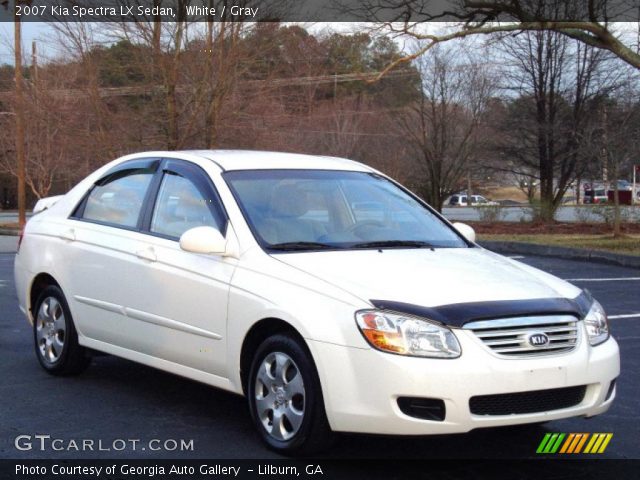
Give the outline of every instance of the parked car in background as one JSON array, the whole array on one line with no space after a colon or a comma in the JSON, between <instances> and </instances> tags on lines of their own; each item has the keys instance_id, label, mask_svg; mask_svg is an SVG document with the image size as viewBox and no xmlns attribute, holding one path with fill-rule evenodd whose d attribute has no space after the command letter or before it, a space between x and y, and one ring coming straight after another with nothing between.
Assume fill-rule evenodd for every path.
<instances>
[{"instance_id":1,"label":"parked car in background","mask_svg":"<svg viewBox=\"0 0 640 480\"><path fill-rule=\"evenodd\" d=\"M584 190L583 203L586 204L604 204L608 202L608 197L606 189L602 188L600 188L593 190Z\"/></svg>"},{"instance_id":2,"label":"parked car in background","mask_svg":"<svg viewBox=\"0 0 640 480\"><path fill-rule=\"evenodd\" d=\"M97 170L62 197L43 202L22 233L15 261L15 282L20 308L32 326L35 355L43 369L55 376L78 374L90 364L92 351L105 352L246 396L254 426L266 445L282 453L307 453L327 447L334 432L410 435L447 434L487 427L543 422L571 417L592 417L608 410L616 395L615 380L620 372L618 343L610 336L605 310L588 292L545 272L478 247L472 227L451 223L401 185L366 165L344 159L266 152L220 151L144 152L120 158Z\"/></svg>"},{"instance_id":3,"label":"parked car in background","mask_svg":"<svg viewBox=\"0 0 640 480\"><path fill-rule=\"evenodd\" d=\"M617 185L618 183L618 190L621 191L631 191L632 189L632 183L626 180L618 180ZM612 185L611 185L609 190L613 190L614 186Z\"/></svg>"},{"instance_id":4,"label":"parked car in background","mask_svg":"<svg viewBox=\"0 0 640 480\"><path fill-rule=\"evenodd\" d=\"M468 206L466 194L455 194L450 197L445 203L449 206ZM471 195L471 206L494 206L499 205L498 203L487 199L480 195Z\"/></svg>"}]
</instances>

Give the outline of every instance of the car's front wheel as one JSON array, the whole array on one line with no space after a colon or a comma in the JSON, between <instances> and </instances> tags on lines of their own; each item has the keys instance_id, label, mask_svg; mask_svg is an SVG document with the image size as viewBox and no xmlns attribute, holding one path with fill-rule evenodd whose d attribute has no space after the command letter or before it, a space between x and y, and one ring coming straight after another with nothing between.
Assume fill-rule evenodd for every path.
<instances>
[{"instance_id":1,"label":"car's front wheel","mask_svg":"<svg viewBox=\"0 0 640 480\"><path fill-rule=\"evenodd\" d=\"M306 348L293 336L279 334L268 338L260 345L254 357L250 371L247 393L252 418L260 435L270 448L284 454L317 452L327 448L331 444L332 436L325 412L321 388L316 369Z\"/></svg>"},{"instance_id":2,"label":"car's front wheel","mask_svg":"<svg viewBox=\"0 0 640 480\"><path fill-rule=\"evenodd\" d=\"M48 286L39 296L35 306L33 328L36 354L40 364L49 373L55 375L71 375L81 373L90 364L90 357L84 348L79 345L76 331L66 299L60 288L56 286Z\"/></svg>"}]
</instances>

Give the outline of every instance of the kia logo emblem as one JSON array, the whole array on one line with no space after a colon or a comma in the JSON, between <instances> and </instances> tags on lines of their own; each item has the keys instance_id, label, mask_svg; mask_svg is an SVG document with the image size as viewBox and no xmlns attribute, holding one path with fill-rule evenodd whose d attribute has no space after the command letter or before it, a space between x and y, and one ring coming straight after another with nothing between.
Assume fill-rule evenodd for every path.
<instances>
[{"instance_id":1,"label":"kia logo emblem","mask_svg":"<svg viewBox=\"0 0 640 480\"><path fill-rule=\"evenodd\" d=\"M550 343L549 342L549 338L546 334L539 332L535 332L537 333L533 333L528 336L528 341L531 346L536 347L540 347L545 346Z\"/></svg>"}]
</instances>

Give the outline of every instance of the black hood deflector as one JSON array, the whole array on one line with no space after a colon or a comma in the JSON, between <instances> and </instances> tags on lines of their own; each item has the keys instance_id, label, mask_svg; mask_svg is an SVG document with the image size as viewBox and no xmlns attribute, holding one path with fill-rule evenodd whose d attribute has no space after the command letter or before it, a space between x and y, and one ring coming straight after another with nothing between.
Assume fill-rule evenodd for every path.
<instances>
[{"instance_id":1,"label":"black hood deflector","mask_svg":"<svg viewBox=\"0 0 640 480\"><path fill-rule=\"evenodd\" d=\"M589 293L585 290L574 299L560 298L550 298L462 303L445 305L434 307L428 307L398 302L383 300L369 300L376 308L431 319L452 327L461 327L466 323L474 321L514 317L559 314L567 314L582 318L589 312L593 299Z\"/></svg>"}]
</instances>

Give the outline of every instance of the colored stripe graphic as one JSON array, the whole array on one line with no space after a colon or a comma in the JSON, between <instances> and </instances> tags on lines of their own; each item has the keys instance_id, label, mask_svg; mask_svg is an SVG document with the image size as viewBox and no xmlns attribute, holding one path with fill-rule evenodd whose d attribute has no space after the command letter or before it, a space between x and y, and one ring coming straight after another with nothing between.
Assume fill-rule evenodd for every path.
<instances>
[{"instance_id":1,"label":"colored stripe graphic","mask_svg":"<svg viewBox=\"0 0 640 480\"><path fill-rule=\"evenodd\" d=\"M550 433L547 433L543 438L536 451L537 454L543 453L544 448L551 435Z\"/></svg>"},{"instance_id":2,"label":"colored stripe graphic","mask_svg":"<svg viewBox=\"0 0 640 480\"><path fill-rule=\"evenodd\" d=\"M613 435L610 433L598 433L593 435L592 439L583 453L589 453L593 454L598 453L603 453L605 450Z\"/></svg>"},{"instance_id":3,"label":"colored stripe graphic","mask_svg":"<svg viewBox=\"0 0 640 480\"><path fill-rule=\"evenodd\" d=\"M567 439L563 445L559 453L563 454L567 452L567 450L573 441L576 435L575 433L570 433Z\"/></svg>"},{"instance_id":4,"label":"colored stripe graphic","mask_svg":"<svg viewBox=\"0 0 640 480\"><path fill-rule=\"evenodd\" d=\"M584 445L589 437L589 433L580 433L581 437L573 452L571 452L576 454L580 453Z\"/></svg>"},{"instance_id":5,"label":"colored stripe graphic","mask_svg":"<svg viewBox=\"0 0 640 480\"><path fill-rule=\"evenodd\" d=\"M592 434L586 433L546 433L536 451L537 454L553 454L557 453L564 454L578 454L583 453L590 454L603 453L606 449L613 436L613 433L596 433Z\"/></svg>"},{"instance_id":6,"label":"colored stripe graphic","mask_svg":"<svg viewBox=\"0 0 640 480\"><path fill-rule=\"evenodd\" d=\"M551 447L550 453L556 453L562 441L565 437L565 435L564 433L560 433L555 443L552 448Z\"/></svg>"},{"instance_id":7,"label":"colored stripe graphic","mask_svg":"<svg viewBox=\"0 0 640 480\"><path fill-rule=\"evenodd\" d=\"M542 441L537 448L536 453L551 454L556 453L566 435L565 433L546 433Z\"/></svg>"},{"instance_id":8,"label":"colored stripe graphic","mask_svg":"<svg viewBox=\"0 0 640 480\"><path fill-rule=\"evenodd\" d=\"M567 446L566 453L570 454L575 453L579 453L576 450L580 444L584 442L586 438L587 434L579 433L572 433L573 437L571 443L567 442ZM563 446L563 450L565 450L564 448Z\"/></svg>"},{"instance_id":9,"label":"colored stripe graphic","mask_svg":"<svg viewBox=\"0 0 640 480\"><path fill-rule=\"evenodd\" d=\"M598 439L599 438L599 434L593 434L585 449L585 452L583 453L590 453L592 448Z\"/></svg>"},{"instance_id":10,"label":"colored stripe graphic","mask_svg":"<svg viewBox=\"0 0 640 480\"><path fill-rule=\"evenodd\" d=\"M607 432L606 437L597 453L604 453L605 449L606 449L613 436L613 434L612 433L608 433Z\"/></svg>"}]
</instances>

